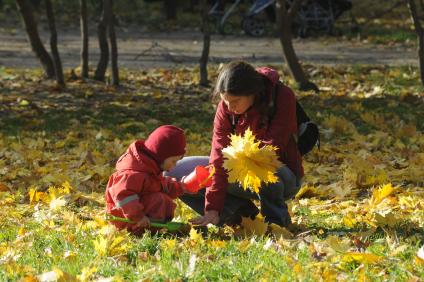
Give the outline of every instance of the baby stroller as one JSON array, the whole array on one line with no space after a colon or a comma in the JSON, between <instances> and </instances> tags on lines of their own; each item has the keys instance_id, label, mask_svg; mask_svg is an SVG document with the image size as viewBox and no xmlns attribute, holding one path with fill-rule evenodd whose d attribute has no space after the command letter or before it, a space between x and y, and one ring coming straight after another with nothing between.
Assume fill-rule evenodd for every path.
<instances>
[{"instance_id":1,"label":"baby stroller","mask_svg":"<svg viewBox=\"0 0 424 282\"><path fill-rule=\"evenodd\" d=\"M352 6L351 0L306 0L299 10L296 19L295 18L293 28L300 37L306 37L310 31L323 31L328 33L332 33L336 19L340 17L344 12L350 10ZM266 22L260 15L262 11L266 12L270 21L275 22L275 4L276 0L256 0L246 14L243 20L242 27L246 34L258 37L263 35L265 31ZM289 7L294 0L286 0Z\"/></svg>"},{"instance_id":2,"label":"baby stroller","mask_svg":"<svg viewBox=\"0 0 424 282\"><path fill-rule=\"evenodd\" d=\"M216 24L218 32L222 34L225 34L225 24L230 15L234 13L236 8L242 1L243 0L233 0L230 5L228 9L225 9L225 2L229 2L230 1L222 0L218 0L211 6L213 7L209 10L208 15L216 20Z\"/></svg>"}]
</instances>

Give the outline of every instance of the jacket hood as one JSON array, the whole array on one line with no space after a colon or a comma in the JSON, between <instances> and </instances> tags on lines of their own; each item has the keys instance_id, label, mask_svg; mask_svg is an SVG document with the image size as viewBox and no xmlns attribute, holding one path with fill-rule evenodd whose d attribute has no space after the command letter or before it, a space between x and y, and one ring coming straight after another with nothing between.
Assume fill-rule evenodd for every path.
<instances>
[{"instance_id":1,"label":"jacket hood","mask_svg":"<svg viewBox=\"0 0 424 282\"><path fill-rule=\"evenodd\" d=\"M160 165L168 158L174 156L180 156L185 154L186 141L184 131L180 128L170 125L164 125L155 129L148 137L144 142L144 146L146 153L156 161Z\"/></svg>"},{"instance_id":2,"label":"jacket hood","mask_svg":"<svg viewBox=\"0 0 424 282\"><path fill-rule=\"evenodd\" d=\"M116 171L123 170L131 170L147 172L158 174L161 171L158 165L154 159L148 155L148 151L146 149L144 140L137 140L130 145L127 150L119 159L116 164Z\"/></svg>"},{"instance_id":3,"label":"jacket hood","mask_svg":"<svg viewBox=\"0 0 424 282\"><path fill-rule=\"evenodd\" d=\"M277 71L268 67L259 67L261 68L257 68L256 71L261 74L268 78L272 83L272 85L275 85L279 80L279 75Z\"/></svg>"}]
</instances>

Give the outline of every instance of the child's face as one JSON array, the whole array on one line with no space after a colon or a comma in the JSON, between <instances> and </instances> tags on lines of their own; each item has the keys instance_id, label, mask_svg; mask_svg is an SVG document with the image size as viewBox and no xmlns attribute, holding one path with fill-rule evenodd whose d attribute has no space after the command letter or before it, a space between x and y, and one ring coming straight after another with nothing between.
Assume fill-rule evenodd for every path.
<instances>
[{"instance_id":1,"label":"child's face","mask_svg":"<svg viewBox=\"0 0 424 282\"><path fill-rule=\"evenodd\" d=\"M241 114L245 112L253 105L254 101L254 95L242 96L235 96L228 93L222 93L220 96L221 98L227 106L230 111L236 114Z\"/></svg>"},{"instance_id":2,"label":"child's face","mask_svg":"<svg viewBox=\"0 0 424 282\"><path fill-rule=\"evenodd\" d=\"M164 171L169 171L175 167L177 161L183 158L183 155L178 155L180 156L172 156L165 159L161 166L161 169Z\"/></svg>"}]
</instances>

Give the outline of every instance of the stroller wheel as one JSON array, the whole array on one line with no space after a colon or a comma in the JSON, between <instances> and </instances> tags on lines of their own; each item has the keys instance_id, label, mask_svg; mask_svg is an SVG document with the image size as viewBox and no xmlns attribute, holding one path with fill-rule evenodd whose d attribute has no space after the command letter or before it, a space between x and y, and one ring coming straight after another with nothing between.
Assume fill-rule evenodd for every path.
<instances>
[{"instance_id":1,"label":"stroller wheel","mask_svg":"<svg viewBox=\"0 0 424 282\"><path fill-rule=\"evenodd\" d=\"M246 33L247 34L255 37L259 37L263 35L265 31L265 21L259 18L251 17L245 17L242 24L243 28L243 29Z\"/></svg>"}]
</instances>

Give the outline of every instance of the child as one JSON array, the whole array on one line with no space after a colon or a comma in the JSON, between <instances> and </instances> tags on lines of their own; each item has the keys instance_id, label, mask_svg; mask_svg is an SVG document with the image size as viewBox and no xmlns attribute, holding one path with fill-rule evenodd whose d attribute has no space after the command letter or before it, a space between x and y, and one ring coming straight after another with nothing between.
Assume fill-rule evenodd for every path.
<instances>
[{"instance_id":1,"label":"child","mask_svg":"<svg viewBox=\"0 0 424 282\"><path fill-rule=\"evenodd\" d=\"M114 221L110 222L120 229L126 229L135 234L139 234L149 227L151 220L158 221L168 221L173 218L176 204L172 201L185 192L184 186L173 178L163 176L162 171L168 171L175 167L176 162L184 156L185 152L186 142L184 132L182 129L169 125L165 125L159 127L151 133L145 141L141 140L136 141L130 145L125 154L120 157L116 164L116 172L112 174L108 182L105 195L107 213L119 217L129 219L136 223L129 223Z\"/></svg>"}]
</instances>

